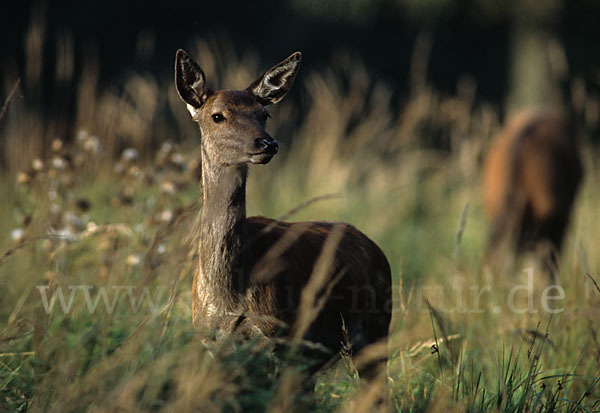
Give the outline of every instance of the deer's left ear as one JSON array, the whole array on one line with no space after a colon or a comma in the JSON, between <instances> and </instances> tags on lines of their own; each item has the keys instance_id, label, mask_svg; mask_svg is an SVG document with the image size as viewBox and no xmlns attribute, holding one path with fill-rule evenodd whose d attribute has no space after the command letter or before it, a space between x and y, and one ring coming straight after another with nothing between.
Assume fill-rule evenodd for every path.
<instances>
[{"instance_id":1,"label":"deer's left ear","mask_svg":"<svg viewBox=\"0 0 600 413\"><path fill-rule=\"evenodd\" d=\"M283 99L291 87L298 72L302 56L300 52L295 52L286 59L273 67L267 71L246 89L251 92L256 96L258 101L263 105L267 105L276 103Z\"/></svg>"},{"instance_id":2,"label":"deer's left ear","mask_svg":"<svg viewBox=\"0 0 600 413\"><path fill-rule=\"evenodd\" d=\"M206 86L205 75L199 65L183 50L179 49L176 54L175 71L175 83L177 92L183 101L187 104L191 114L194 116L194 112L202 106L211 92Z\"/></svg>"}]
</instances>

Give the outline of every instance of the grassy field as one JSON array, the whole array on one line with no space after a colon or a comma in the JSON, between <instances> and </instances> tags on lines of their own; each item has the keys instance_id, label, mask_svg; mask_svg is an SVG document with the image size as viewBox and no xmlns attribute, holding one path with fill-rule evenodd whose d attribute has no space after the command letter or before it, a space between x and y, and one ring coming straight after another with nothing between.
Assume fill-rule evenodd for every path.
<instances>
[{"instance_id":1,"label":"grassy field","mask_svg":"<svg viewBox=\"0 0 600 413\"><path fill-rule=\"evenodd\" d=\"M196 258L196 231L201 208L198 182L199 134L169 80L158 80L147 74L133 74L117 89L99 90L95 65L89 65L77 86L79 96L74 136L53 136L52 126L14 99L0 131L9 168L0 178L0 411L6 411L331 411L373 411L369 396L362 394L353 367L347 358L318 376L314 392L302 365L273 351L272 341L203 343L191 323L191 278ZM388 370L390 408L400 411L600 411L600 291L593 280L600 281L600 258L596 253L600 238L598 151L584 141L585 181L577 201L564 251L560 282L565 294L544 309L540 298L547 282L535 266L532 298L525 290L530 260L509 274L494 273L482 263L487 226L482 212L479 183L482 158L500 125L500 110L475 100L475 84L460 80L454 96L445 96L418 84L406 101L394 102L385 85L374 80L360 62L342 54L323 72L301 72L291 93L302 97L273 107L269 130L280 143L280 153L266 166L251 167L248 190L248 214L280 217L308 200L289 220L339 220L351 222L379 243L392 263L395 300ZM190 51L202 65L212 86L245 87L264 67L253 55L220 54L206 42L198 42ZM50 143L43 157L41 141Z\"/></svg>"}]
</instances>

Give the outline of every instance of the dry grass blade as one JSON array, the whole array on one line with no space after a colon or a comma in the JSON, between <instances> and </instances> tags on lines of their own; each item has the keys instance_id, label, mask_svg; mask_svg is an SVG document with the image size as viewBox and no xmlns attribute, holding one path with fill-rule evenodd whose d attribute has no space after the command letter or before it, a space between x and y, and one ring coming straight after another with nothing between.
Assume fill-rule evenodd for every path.
<instances>
[{"instance_id":1,"label":"dry grass blade","mask_svg":"<svg viewBox=\"0 0 600 413\"><path fill-rule=\"evenodd\" d=\"M438 345L446 342L443 338L433 338L429 340L422 340L415 343L410 348L406 350L406 354L410 357L415 357L421 353L422 351L427 350L429 354L434 346L438 346ZM451 340L455 340L461 338L461 334L453 334L446 339Z\"/></svg>"},{"instance_id":2,"label":"dry grass blade","mask_svg":"<svg viewBox=\"0 0 600 413\"><path fill-rule=\"evenodd\" d=\"M35 242L46 239L60 239L65 238L61 235L49 234L41 236L34 237L27 239L23 239L16 244L12 247L6 250L0 257L0 266L5 262L7 258L30 243Z\"/></svg>"},{"instance_id":3,"label":"dry grass blade","mask_svg":"<svg viewBox=\"0 0 600 413\"><path fill-rule=\"evenodd\" d=\"M2 265L7 258L26 245L26 241L22 241L5 251L0 258L0 265Z\"/></svg>"},{"instance_id":4,"label":"dry grass blade","mask_svg":"<svg viewBox=\"0 0 600 413\"><path fill-rule=\"evenodd\" d=\"M339 225L330 233L324 245L308 282L302 291L298 312L298 316L295 323L293 337L298 338L303 337L311 323L314 321L323 307L331 291L335 285L343 275L343 273L336 274L335 278L331 279L330 273L334 267L334 262L337 249L345 233L345 225Z\"/></svg>"},{"instance_id":5,"label":"dry grass blade","mask_svg":"<svg viewBox=\"0 0 600 413\"><path fill-rule=\"evenodd\" d=\"M531 344L535 343L536 340L540 340L548 343L553 349L557 349L556 344L549 338L547 333L542 333L537 330L533 329L520 329L520 328L513 331L513 334L518 335L524 339L527 342Z\"/></svg>"},{"instance_id":6,"label":"dry grass blade","mask_svg":"<svg viewBox=\"0 0 600 413\"><path fill-rule=\"evenodd\" d=\"M381 341L370 345L361 350L359 354L354 358L354 362L356 366L356 368L360 370L362 367L370 365L379 360L386 358L388 355L388 343L385 341Z\"/></svg>"},{"instance_id":7,"label":"dry grass blade","mask_svg":"<svg viewBox=\"0 0 600 413\"><path fill-rule=\"evenodd\" d=\"M588 277L593 283L598 292L600 293L600 287L596 281L589 272L585 274L588 276Z\"/></svg>"},{"instance_id":8,"label":"dry grass blade","mask_svg":"<svg viewBox=\"0 0 600 413\"><path fill-rule=\"evenodd\" d=\"M306 230L306 228L300 227L294 227L287 230L282 238L269 249L267 253L255 266L252 271L255 277L262 282L267 282L281 271L283 262L279 259L283 254ZM314 203L325 200L340 198L341 194L326 194L311 198L302 202L295 207L283 214L270 224L265 227L261 232L266 233L272 230L276 226L278 221L285 221L303 209ZM250 246L253 240L250 240Z\"/></svg>"},{"instance_id":9,"label":"dry grass blade","mask_svg":"<svg viewBox=\"0 0 600 413\"><path fill-rule=\"evenodd\" d=\"M299 212L303 209L309 206L314 203L326 200L342 198L342 194L331 193L333 194L327 194L314 197L302 202L295 207L285 213L276 219L280 221L284 221L288 219Z\"/></svg>"},{"instance_id":10,"label":"dry grass blade","mask_svg":"<svg viewBox=\"0 0 600 413\"><path fill-rule=\"evenodd\" d=\"M470 210L470 204L471 203L467 202L461 213L460 217L459 226L456 235L456 244L455 249L453 253L453 259L456 260L458 259L461 249L461 243L464 232L467 223L469 208Z\"/></svg>"},{"instance_id":11,"label":"dry grass blade","mask_svg":"<svg viewBox=\"0 0 600 413\"><path fill-rule=\"evenodd\" d=\"M456 234L456 242L457 246L459 246L461 242L464 231L466 227L468 214L470 206L470 203L467 202L462 212L460 217L460 221L458 230Z\"/></svg>"},{"instance_id":12,"label":"dry grass blade","mask_svg":"<svg viewBox=\"0 0 600 413\"><path fill-rule=\"evenodd\" d=\"M286 369L283 374L278 386L278 388L275 396L268 411L271 413L276 413L280 412L282 413L294 411L294 400L293 396L297 390L297 389L301 387L304 377L291 369Z\"/></svg>"},{"instance_id":13,"label":"dry grass blade","mask_svg":"<svg viewBox=\"0 0 600 413\"><path fill-rule=\"evenodd\" d=\"M35 352L31 351L27 351L29 352L8 353L0 353L0 358L7 357L27 356L30 356L35 354Z\"/></svg>"},{"instance_id":14,"label":"dry grass blade","mask_svg":"<svg viewBox=\"0 0 600 413\"><path fill-rule=\"evenodd\" d=\"M393 411L385 402L381 403L381 398L383 389L378 386L381 381L381 377L378 377L372 384L366 387L356 394L340 411L365 412L389 412ZM388 380L385 371L383 371L378 374L384 378L382 379Z\"/></svg>"},{"instance_id":15,"label":"dry grass blade","mask_svg":"<svg viewBox=\"0 0 600 413\"><path fill-rule=\"evenodd\" d=\"M431 305L430 301L425 297L426 306L427 305L432 318L436 323L441 331L443 342L445 342L449 351L450 358L454 366L458 360L458 355L450 338L451 336L448 331L451 328L450 321L444 318L436 308ZM438 344L438 355L439 353L439 342Z\"/></svg>"},{"instance_id":16,"label":"dry grass blade","mask_svg":"<svg viewBox=\"0 0 600 413\"><path fill-rule=\"evenodd\" d=\"M259 283L268 283L278 274L285 270L285 261L280 259L288 248L290 248L308 229L308 227L300 226L292 226L286 230L284 234L276 243L272 245L264 256L257 262L252 270L252 275Z\"/></svg>"},{"instance_id":17,"label":"dry grass blade","mask_svg":"<svg viewBox=\"0 0 600 413\"><path fill-rule=\"evenodd\" d=\"M5 101L4 105L0 111L0 128L2 127L3 121L8 111L10 105L17 91L20 84L20 78L18 78L14 84L8 96Z\"/></svg>"}]
</instances>

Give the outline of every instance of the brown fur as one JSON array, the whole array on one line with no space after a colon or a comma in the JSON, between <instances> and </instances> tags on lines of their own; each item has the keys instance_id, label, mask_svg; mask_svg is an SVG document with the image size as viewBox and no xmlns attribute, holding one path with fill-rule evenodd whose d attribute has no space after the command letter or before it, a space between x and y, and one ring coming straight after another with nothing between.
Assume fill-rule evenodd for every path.
<instances>
[{"instance_id":1,"label":"brown fur","mask_svg":"<svg viewBox=\"0 0 600 413\"><path fill-rule=\"evenodd\" d=\"M576 193L582 177L582 168L579 156L574 125L562 111L545 109L521 113L512 119L497 137L485 161L483 185L484 205L491 227L488 245L488 255L494 255L504 241L510 244L516 253L529 249L533 249L545 243L550 247L543 258L554 276L558 257Z\"/></svg>"},{"instance_id":2,"label":"brown fur","mask_svg":"<svg viewBox=\"0 0 600 413\"><path fill-rule=\"evenodd\" d=\"M265 132L266 112L264 106L280 101L290 88L298 69L300 53L294 54L268 71L245 90L225 90L213 92L206 87L202 70L185 52L179 50L176 61L176 87L194 119L199 124L202 136L202 173L203 205L200 234L199 263L193 282L193 322L200 330L263 336L290 335L316 343L329 350L329 356L321 359L317 366L322 366L341 349L347 338L356 353L371 343L386 342L391 318L391 271L385 255L374 242L349 224L326 222L286 223L262 217L245 217L245 188L249 163L267 164L277 151L277 143ZM304 300L311 289L319 310L303 329L300 324ZM383 354L358 371L372 378L384 367L388 356ZM325 253L335 240L330 257Z\"/></svg>"},{"instance_id":3,"label":"brown fur","mask_svg":"<svg viewBox=\"0 0 600 413\"><path fill-rule=\"evenodd\" d=\"M238 315L244 312L244 331L250 335L254 332L270 336L287 332L295 323L302 290L309 280L326 241L335 227L341 228L343 236L335 252L335 257L329 270L326 284L332 283L332 289L324 307L302 338L337 351L344 342L344 324L356 353L365 346L387 337L391 315L391 275L389 265L385 256L375 243L355 228L345 223L325 222L309 222L287 223L263 217L249 217L245 222L247 238L244 270L241 275L245 279L237 281L245 287L236 312L222 318L220 328L231 331L235 328L240 328ZM207 321L199 299L195 296L193 313L195 324L200 328L206 327ZM264 257L272 253L290 234L292 240L285 248L265 262ZM197 270L194 279L196 286L199 275ZM324 294L327 288L322 288L319 294Z\"/></svg>"}]
</instances>

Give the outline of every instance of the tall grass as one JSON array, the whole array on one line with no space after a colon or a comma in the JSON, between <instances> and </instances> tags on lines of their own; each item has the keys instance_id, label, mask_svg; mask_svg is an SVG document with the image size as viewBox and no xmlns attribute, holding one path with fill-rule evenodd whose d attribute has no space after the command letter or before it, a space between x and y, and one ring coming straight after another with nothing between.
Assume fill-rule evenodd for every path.
<instances>
[{"instance_id":1,"label":"tall grass","mask_svg":"<svg viewBox=\"0 0 600 413\"><path fill-rule=\"evenodd\" d=\"M269 340L204 342L191 324L191 276L195 263L197 217L200 209L198 181L199 135L169 81L146 74L134 74L118 88L101 88L98 83L98 62L89 61L76 85L78 99L73 136L52 136L52 127L22 100L13 100L0 132L6 170L0 177L0 321L0 405L8 411L38 410L43 411L290 411L366 411L375 409L359 387L350 358L318 376L316 384L306 377L307 367L274 350L278 343ZM565 310L550 316L540 307L539 294L545 287L543 276L535 279L535 313L510 311L506 303L512 287L526 284L525 273L494 274L481 262L487 230L478 196L481 158L500 125L499 109L475 100L475 85L470 81L459 81L456 96L445 96L420 83L407 100L394 103L386 85L374 80L360 60L341 54L322 72L301 72L292 94L303 94L302 104L290 99L272 110L271 132L281 143L281 152L268 166L252 168L248 189L248 213L278 217L310 198L333 194L298 210L290 219L344 220L356 225L380 244L392 263L395 301L388 375L390 408L405 411L600 411L600 335L600 292L594 287L600 264L594 248L600 243L597 150L584 143L587 178L579 196L564 254L560 280L565 292L564 299L551 303ZM211 42L198 41L188 49L201 62L211 86L241 88L249 84L265 65L253 53L238 55L230 48L216 48ZM60 291L71 308L65 313L58 298L48 313L43 305ZM516 308L527 308L526 294L519 291ZM85 296L98 302L92 312ZM5 85L14 85L14 76L6 76Z\"/></svg>"}]
</instances>

